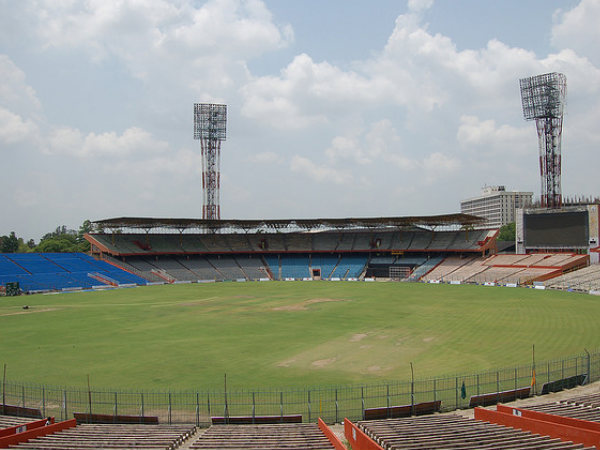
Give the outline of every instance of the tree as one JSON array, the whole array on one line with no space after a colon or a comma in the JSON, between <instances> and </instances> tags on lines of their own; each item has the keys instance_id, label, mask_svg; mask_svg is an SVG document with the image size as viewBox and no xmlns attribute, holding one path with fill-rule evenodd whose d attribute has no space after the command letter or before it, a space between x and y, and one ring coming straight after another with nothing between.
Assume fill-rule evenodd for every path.
<instances>
[{"instance_id":1,"label":"tree","mask_svg":"<svg viewBox=\"0 0 600 450\"><path fill-rule=\"evenodd\" d=\"M497 240L502 241L514 241L516 236L516 227L514 222L501 226L500 231Z\"/></svg>"},{"instance_id":2,"label":"tree","mask_svg":"<svg viewBox=\"0 0 600 450\"><path fill-rule=\"evenodd\" d=\"M65 225L59 226L52 232L45 234L36 249L37 252L85 252L90 250L90 244L84 238L85 233L92 231L93 227L92 223L88 220L85 220L79 228L79 231L68 229Z\"/></svg>"},{"instance_id":3,"label":"tree","mask_svg":"<svg viewBox=\"0 0 600 450\"><path fill-rule=\"evenodd\" d=\"M14 231L12 231L9 236L4 236L0 237L0 252L5 253L14 253L18 251L19 245L19 241Z\"/></svg>"}]
</instances>

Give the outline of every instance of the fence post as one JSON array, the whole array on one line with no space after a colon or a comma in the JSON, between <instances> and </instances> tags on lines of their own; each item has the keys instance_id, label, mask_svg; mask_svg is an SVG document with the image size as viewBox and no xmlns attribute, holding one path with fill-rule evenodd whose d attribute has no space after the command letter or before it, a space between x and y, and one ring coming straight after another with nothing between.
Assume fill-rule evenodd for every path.
<instances>
[{"instance_id":1,"label":"fence post","mask_svg":"<svg viewBox=\"0 0 600 450\"><path fill-rule=\"evenodd\" d=\"M144 417L144 395L145 394L141 393L141 417Z\"/></svg>"},{"instance_id":2,"label":"fence post","mask_svg":"<svg viewBox=\"0 0 600 450\"><path fill-rule=\"evenodd\" d=\"M500 393L499 376L499 372L498 370L496 374L497 388L497 403L499 403L500 397Z\"/></svg>"},{"instance_id":3,"label":"fence post","mask_svg":"<svg viewBox=\"0 0 600 450\"><path fill-rule=\"evenodd\" d=\"M114 405L113 414L116 420L116 416L118 415L118 396L117 392L114 392Z\"/></svg>"},{"instance_id":4,"label":"fence post","mask_svg":"<svg viewBox=\"0 0 600 450\"><path fill-rule=\"evenodd\" d=\"M281 422L283 422L283 393L281 390L280 395L280 410Z\"/></svg>"},{"instance_id":5,"label":"fence post","mask_svg":"<svg viewBox=\"0 0 600 450\"><path fill-rule=\"evenodd\" d=\"M308 420L309 424L311 421L311 409L312 411L311 402L311 392L309 388L308 393Z\"/></svg>"},{"instance_id":6,"label":"fence post","mask_svg":"<svg viewBox=\"0 0 600 450\"><path fill-rule=\"evenodd\" d=\"M361 386L361 414L363 421L365 418L365 409L364 390L364 386Z\"/></svg>"},{"instance_id":7,"label":"fence post","mask_svg":"<svg viewBox=\"0 0 600 450\"><path fill-rule=\"evenodd\" d=\"M211 393L207 392L207 408L209 420L211 419L211 411L210 398L210 394Z\"/></svg>"},{"instance_id":8,"label":"fence post","mask_svg":"<svg viewBox=\"0 0 600 450\"><path fill-rule=\"evenodd\" d=\"M516 367L515 366L514 373L514 386L515 392L518 388L517 380L518 376L518 372Z\"/></svg>"},{"instance_id":9,"label":"fence post","mask_svg":"<svg viewBox=\"0 0 600 450\"><path fill-rule=\"evenodd\" d=\"M336 387L335 392L335 423L339 423L338 416L338 390Z\"/></svg>"},{"instance_id":10,"label":"fence post","mask_svg":"<svg viewBox=\"0 0 600 450\"><path fill-rule=\"evenodd\" d=\"M42 388L42 416L45 417L46 417L46 413L45 390L45 385L43 385Z\"/></svg>"},{"instance_id":11,"label":"fence post","mask_svg":"<svg viewBox=\"0 0 600 450\"><path fill-rule=\"evenodd\" d=\"M200 425L199 416L199 407L200 409L199 402L199 392L196 392L196 426L198 426Z\"/></svg>"},{"instance_id":12,"label":"fence post","mask_svg":"<svg viewBox=\"0 0 600 450\"><path fill-rule=\"evenodd\" d=\"M25 387L26 386L22 385L22 406L25 407Z\"/></svg>"},{"instance_id":13,"label":"fence post","mask_svg":"<svg viewBox=\"0 0 600 450\"><path fill-rule=\"evenodd\" d=\"M387 384L386 404L387 406L386 417L389 418L390 416L390 405L389 388L389 384Z\"/></svg>"},{"instance_id":14,"label":"fence post","mask_svg":"<svg viewBox=\"0 0 600 450\"><path fill-rule=\"evenodd\" d=\"M548 361L547 364L547 382L550 383L550 361Z\"/></svg>"},{"instance_id":15,"label":"fence post","mask_svg":"<svg viewBox=\"0 0 600 450\"><path fill-rule=\"evenodd\" d=\"M458 409L459 407L458 387L458 377L456 377L455 382L455 409Z\"/></svg>"},{"instance_id":16,"label":"fence post","mask_svg":"<svg viewBox=\"0 0 600 450\"><path fill-rule=\"evenodd\" d=\"M255 421L255 392L252 392L252 422L254 425Z\"/></svg>"},{"instance_id":17,"label":"fence post","mask_svg":"<svg viewBox=\"0 0 600 450\"><path fill-rule=\"evenodd\" d=\"M63 406L64 416L64 420L66 420L68 416L67 401L67 397L66 390L63 390Z\"/></svg>"},{"instance_id":18,"label":"fence post","mask_svg":"<svg viewBox=\"0 0 600 450\"><path fill-rule=\"evenodd\" d=\"M171 392L169 392L168 395L168 423L170 426L172 422L171 415L172 407L171 396Z\"/></svg>"},{"instance_id":19,"label":"fence post","mask_svg":"<svg viewBox=\"0 0 600 450\"><path fill-rule=\"evenodd\" d=\"M591 365L591 356L589 352L585 349L587 356L587 384L591 383L592 382Z\"/></svg>"},{"instance_id":20,"label":"fence post","mask_svg":"<svg viewBox=\"0 0 600 450\"><path fill-rule=\"evenodd\" d=\"M437 380L435 377L433 380L433 401L435 402L437 401L436 396L437 392L436 391L436 384Z\"/></svg>"},{"instance_id":21,"label":"fence post","mask_svg":"<svg viewBox=\"0 0 600 450\"><path fill-rule=\"evenodd\" d=\"M479 374L476 375L477 389L477 394L479 397L480 393L480 381Z\"/></svg>"}]
</instances>

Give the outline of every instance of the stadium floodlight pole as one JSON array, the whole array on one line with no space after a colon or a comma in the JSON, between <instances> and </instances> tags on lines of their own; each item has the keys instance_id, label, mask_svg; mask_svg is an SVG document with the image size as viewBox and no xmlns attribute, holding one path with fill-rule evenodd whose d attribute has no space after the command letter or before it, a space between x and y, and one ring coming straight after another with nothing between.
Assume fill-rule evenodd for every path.
<instances>
[{"instance_id":1,"label":"stadium floodlight pole","mask_svg":"<svg viewBox=\"0 0 600 450\"><path fill-rule=\"evenodd\" d=\"M562 204L561 181L561 149L563 114L566 96L566 78L564 74L554 72L520 79L520 88L523 112L525 120L535 120L538 136L541 179L541 201L542 207L553 208L560 208Z\"/></svg>"},{"instance_id":2,"label":"stadium floodlight pole","mask_svg":"<svg viewBox=\"0 0 600 450\"><path fill-rule=\"evenodd\" d=\"M226 140L227 105L217 104L204 104L196 103L194 106L194 139L201 141L202 163L203 167L202 171L203 201L202 218L206 220L220 220L220 205L219 201L220 183L220 154L221 142Z\"/></svg>"}]
</instances>

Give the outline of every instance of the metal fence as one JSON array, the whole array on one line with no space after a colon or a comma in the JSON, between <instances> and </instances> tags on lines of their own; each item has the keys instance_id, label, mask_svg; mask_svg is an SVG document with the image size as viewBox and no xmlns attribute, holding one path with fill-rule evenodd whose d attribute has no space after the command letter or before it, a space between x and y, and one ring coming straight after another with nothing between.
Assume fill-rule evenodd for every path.
<instances>
[{"instance_id":1,"label":"metal fence","mask_svg":"<svg viewBox=\"0 0 600 450\"><path fill-rule=\"evenodd\" d=\"M559 382L573 376L585 375L588 383L600 379L600 352L587 353L560 359L535 363L535 382L533 364L472 374L364 385L314 387L299 389L265 390L240 390L228 392L201 391L195 392L130 392L106 389L61 387L27 384L6 381L3 385L2 399L5 404L40 409L44 417L51 416L64 420L72 418L74 412L115 415L158 416L161 423L193 423L197 425L207 425L212 416L251 416L302 414L304 422L315 422L319 416L329 423L339 422L346 417L352 420L362 420L364 408L410 405L422 402L441 401L442 411L448 411L468 407L471 396L498 392L532 386L532 394L541 394L544 383Z\"/></svg>"}]
</instances>

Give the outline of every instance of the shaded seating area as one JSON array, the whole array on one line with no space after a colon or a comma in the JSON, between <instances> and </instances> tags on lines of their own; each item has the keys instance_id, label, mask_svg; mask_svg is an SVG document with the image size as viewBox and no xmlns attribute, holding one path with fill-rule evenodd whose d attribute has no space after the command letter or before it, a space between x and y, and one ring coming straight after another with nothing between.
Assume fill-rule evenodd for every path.
<instances>
[{"instance_id":1,"label":"shaded seating area","mask_svg":"<svg viewBox=\"0 0 600 450\"><path fill-rule=\"evenodd\" d=\"M280 449L293 450L333 450L333 446L316 424L279 424L275 425L213 425L192 444L189 448L206 450L229 449L262 450Z\"/></svg>"}]
</instances>

